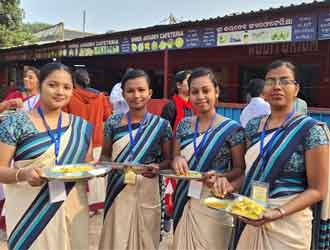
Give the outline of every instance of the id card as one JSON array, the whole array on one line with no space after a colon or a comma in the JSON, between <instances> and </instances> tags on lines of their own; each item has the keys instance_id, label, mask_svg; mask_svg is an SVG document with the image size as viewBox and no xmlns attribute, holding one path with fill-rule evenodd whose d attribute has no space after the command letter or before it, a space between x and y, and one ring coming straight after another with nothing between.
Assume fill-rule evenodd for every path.
<instances>
[{"instance_id":1,"label":"id card","mask_svg":"<svg viewBox=\"0 0 330 250\"><path fill-rule=\"evenodd\" d=\"M203 186L203 182L191 180L189 184L188 196L192 198L199 199L201 198L201 195Z\"/></svg>"},{"instance_id":2,"label":"id card","mask_svg":"<svg viewBox=\"0 0 330 250\"><path fill-rule=\"evenodd\" d=\"M124 183L127 184L135 185L136 184L136 180L137 176L134 172L135 171L129 170L125 172L124 175Z\"/></svg>"},{"instance_id":3,"label":"id card","mask_svg":"<svg viewBox=\"0 0 330 250\"><path fill-rule=\"evenodd\" d=\"M267 207L269 194L269 183L255 181L255 182L252 183L252 187L251 198L257 202L258 203L266 207Z\"/></svg>"},{"instance_id":4,"label":"id card","mask_svg":"<svg viewBox=\"0 0 330 250\"><path fill-rule=\"evenodd\" d=\"M49 190L50 196L50 202L52 203L61 202L59 201L64 201L67 197L65 186L64 182L58 181L51 181L49 182L48 183Z\"/></svg>"}]
</instances>

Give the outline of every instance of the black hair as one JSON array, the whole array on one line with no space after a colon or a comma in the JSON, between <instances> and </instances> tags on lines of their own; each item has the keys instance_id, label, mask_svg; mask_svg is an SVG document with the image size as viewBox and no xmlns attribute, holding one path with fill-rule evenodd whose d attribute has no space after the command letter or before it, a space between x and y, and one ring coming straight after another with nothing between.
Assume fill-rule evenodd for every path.
<instances>
[{"instance_id":1,"label":"black hair","mask_svg":"<svg viewBox=\"0 0 330 250\"><path fill-rule=\"evenodd\" d=\"M175 75L172 87L172 94L175 95L173 94L178 94L178 92L177 83L182 84L182 82L193 72L189 70L183 70L178 72Z\"/></svg>"},{"instance_id":2,"label":"black hair","mask_svg":"<svg viewBox=\"0 0 330 250\"><path fill-rule=\"evenodd\" d=\"M144 77L146 79L149 89L151 85L149 76L148 75L144 70L140 69L133 69L131 68L127 70L126 71L123 77L122 78L121 83L123 91L125 89L125 85L127 81L133 79L141 77Z\"/></svg>"},{"instance_id":3,"label":"black hair","mask_svg":"<svg viewBox=\"0 0 330 250\"><path fill-rule=\"evenodd\" d=\"M76 83L84 88L86 88L89 84L89 79L90 81L88 71L85 69L78 69L74 72L75 82Z\"/></svg>"},{"instance_id":4,"label":"black hair","mask_svg":"<svg viewBox=\"0 0 330 250\"><path fill-rule=\"evenodd\" d=\"M297 69L295 65L289 61L283 60L276 60L269 64L266 71L266 74L270 71L274 69L276 69L280 67L284 66L291 70L295 79L296 79L298 74L297 73Z\"/></svg>"},{"instance_id":5,"label":"black hair","mask_svg":"<svg viewBox=\"0 0 330 250\"><path fill-rule=\"evenodd\" d=\"M72 80L72 84L74 81L74 79L71 71L69 67L61 63L56 62L52 62L43 66L40 71L40 85L42 85L42 83L49 75L55 71L59 70L63 70L67 72L70 76Z\"/></svg>"},{"instance_id":6,"label":"black hair","mask_svg":"<svg viewBox=\"0 0 330 250\"><path fill-rule=\"evenodd\" d=\"M24 70L23 74L24 76L26 75L28 71L32 71L36 76L39 81L40 75L40 71L36 68L32 66L24 66Z\"/></svg>"},{"instance_id":7,"label":"black hair","mask_svg":"<svg viewBox=\"0 0 330 250\"><path fill-rule=\"evenodd\" d=\"M210 79L216 89L217 87L221 92L222 87L217 80L214 73L211 69L203 67L199 67L192 70L190 77L188 78L188 82L189 88L190 88L192 80L193 80L200 77L206 76Z\"/></svg>"},{"instance_id":8,"label":"black hair","mask_svg":"<svg viewBox=\"0 0 330 250\"><path fill-rule=\"evenodd\" d=\"M250 97L259 97L261 94L263 90L265 85L265 81L262 79L251 79L248 84L247 88L247 92L252 96Z\"/></svg>"}]
</instances>

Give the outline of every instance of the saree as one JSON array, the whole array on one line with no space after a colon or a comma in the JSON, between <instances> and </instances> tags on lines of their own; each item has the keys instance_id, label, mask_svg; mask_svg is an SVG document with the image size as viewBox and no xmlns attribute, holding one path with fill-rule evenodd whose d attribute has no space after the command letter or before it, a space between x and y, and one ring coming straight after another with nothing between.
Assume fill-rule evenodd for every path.
<instances>
[{"instance_id":1,"label":"saree","mask_svg":"<svg viewBox=\"0 0 330 250\"><path fill-rule=\"evenodd\" d=\"M6 205L6 218L8 238L8 249L15 249L84 249L88 249L88 210L85 184L70 182L65 183L67 198L63 201L51 203L48 183L38 187L32 187L26 182L20 182L18 183L5 185ZM14 160L14 167L20 168L53 166L55 161L54 146L46 131L24 137L17 145ZM59 164L68 164L84 162L89 147L91 135L91 129L90 125L79 117L71 117L70 125L66 128L62 128L62 133L59 154Z\"/></svg>"},{"instance_id":2,"label":"saree","mask_svg":"<svg viewBox=\"0 0 330 250\"><path fill-rule=\"evenodd\" d=\"M177 185L175 196L175 204L173 216L174 220L174 234L173 249L228 249L229 243L231 238L233 226L233 217L221 211L214 210L203 205L199 199L192 198L188 197L189 181L180 180ZM226 138L235 132L240 128L239 124L229 119L224 119L211 131L206 138L205 148L201 150L201 157L196 160L193 147L192 134L188 135L181 140L181 155L187 159L190 169L202 172L206 172L211 170L211 164L214 160L220 148L224 146ZM203 187L202 190L201 198L205 198L211 195L207 187ZM203 134L197 137L197 144L201 143Z\"/></svg>"},{"instance_id":3,"label":"saree","mask_svg":"<svg viewBox=\"0 0 330 250\"><path fill-rule=\"evenodd\" d=\"M289 122L281 131L275 139L269 150L269 157L259 157L260 147L260 133L256 135L251 146L247 151L245 156L246 164L246 177L241 192L244 195L249 196L253 181L260 181L269 183L270 196L269 205L272 208L278 207L286 203L295 198L298 194L306 189L305 177L294 173L287 173L285 178L281 175L283 166L288 162L293 154L301 144L311 128L318 122L308 116L300 115L293 118ZM321 222L329 221L329 191L327 197L323 200L322 205L316 205L314 213L314 222L313 219L313 212L311 208L306 208L293 214L272 222L266 224L260 227L255 227L246 225L241 222L238 223L235 238L235 243L238 249L299 249L303 250L316 249L326 249L327 242L321 239L325 238L326 230L322 231L322 226ZM275 132L273 131L268 131L265 140L266 145L269 143L270 139ZM316 210L322 213L323 217L315 217ZM289 181L278 184L279 177L280 179ZM323 126L329 141L328 129Z\"/></svg>"},{"instance_id":4,"label":"saree","mask_svg":"<svg viewBox=\"0 0 330 250\"><path fill-rule=\"evenodd\" d=\"M104 213L104 222L101 235L99 249L158 249L160 240L161 209L159 177L147 178L137 174L136 184L125 184L123 174L119 172L114 172L108 175ZM145 122L142 126L141 132L136 140L137 142L131 151L129 135L127 131L127 126L120 127L112 133L113 142L112 149L112 160L118 162L124 162L128 161L131 154L130 162L148 164L157 162L159 156L157 151L160 150L163 130L169 125L168 121L147 112L147 117ZM135 137L138 131L137 124L133 124L133 136Z\"/></svg>"}]
</instances>

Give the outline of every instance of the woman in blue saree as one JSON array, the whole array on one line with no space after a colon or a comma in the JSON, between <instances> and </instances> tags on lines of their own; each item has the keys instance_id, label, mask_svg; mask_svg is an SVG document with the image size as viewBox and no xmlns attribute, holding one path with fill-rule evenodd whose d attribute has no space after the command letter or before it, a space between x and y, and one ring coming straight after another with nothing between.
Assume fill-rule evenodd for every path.
<instances>
[{"instance_id":1,"label":"woman in blue saree","mask_svg":"<svg viewBox=\"0 0 330 250\"><path fill-rule=\"evenodd\" d=\"M241 190L242 194L249 196L256 187L256 181L264 183L269 186L268 203L269 207L259 220L253 221L240 218L244 223L240 223L236 234L237 244L237 249L312 249L329 249L330 236L329 227L329 169L329 130L310 117L295 112L293 104L299 91L299 85L295 80L295 67L290 62L282 61L275 61L269 66L266 76L264 93L266 100L271 104L271 114L266 117L252 119L246 126L247 147L246 160L246 176ZM314 207L314 221L313 216L312 207Z\"/></svg>"},{"instance_id":2,"label":"woman in blue saree","mask_svg":"<svg viewBox=\"0 0 330 250\"><path fill-rule=\"evenodd\" d=\"M4 187L6 198L6 219L9 249L88 249L88 207L84 184L50 182L46 183L41 176L43 167L58 164L65 164L80 163L91 159L91 126L85 121L80 118L62 112L61 108L67 104L72 93L73 81L70 71L66 66L58 63L49 63L42 68L40 78L41 82L40 107L29 112L22 111L10 116L0 124L0 182L5 183Z\"/></svg>"},{"instance_id":3,"label":"woman in blue saree","mask_svg":"<svg viewBox=\"0 0 330 250\"><path fill-rule=\"evenodd\" d=\"M215 105L219 94L219 87L212 71L205 68L196 68L192 73L188 81L190 90L190 99L192 104L198 111L198 116L185 118L180 122L176 132L176 138L174 142L174 149L175 157L172 165L178 174L186 174L188 170L194 170L206 173L212 171L227 177L232 186L235 186L243 176L244 168L244 143L245 141L243 129L238 123L230 119L224 117L216 113ZM177 185L175 196L175 206L173 215L174 219L174 244L172 249L228 249L233 227L233 217L221 211L216 211L202 205L200 199L204 198L210 195L208 187L201 182L180 180ZM230 185L229 183L222 181L223 185Z\"/></svg>"},{"instance_id":4,"label":"woman in blue saree","mask_svg":"<svg viewBox=\"0 0 330 250\"><path fill-rule=\"evenodd\" d=\"M170 142L172 134L169 122L161 117L151 114L147 112L147 103L151 97L150 81L148 76L143 70L133 69L125 73L122 80L123 94L126 101L129 107L129 112L125 114L117 114L110 117L105 124L105 137L103 149L103 155L116 162L126 162L148 164L151 168L153 172L142 175L136 175L133 173L124 174L120 172L113 172L108 176L106 194L104 220L99 249L121 249L125 250L132 249L158 249L160 238L161 216L160 187L159 178L157 174L160 169L168 168L170 160Z\"/></svg>"}]
</instances>

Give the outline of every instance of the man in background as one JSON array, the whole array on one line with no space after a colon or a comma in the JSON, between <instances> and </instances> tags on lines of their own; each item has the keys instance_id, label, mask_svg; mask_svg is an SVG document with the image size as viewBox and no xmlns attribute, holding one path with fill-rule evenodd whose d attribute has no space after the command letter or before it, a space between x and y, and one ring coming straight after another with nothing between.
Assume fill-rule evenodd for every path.
<instances>
[{"instance_id":1,"label":"man in background","mask_svg":"<svg viewBox=\"0 0 330 250\"><path fill-rule=\"evenodd\" d=\"M244 108L241 114L240 119L241 125L245 128L248 121L256 117L262 116L265 115L269 115L271 112L269 103L264 100L262 96L263 91L265 83L264 80L260 79L251 79L248 85L247 91L251 98L248 105Z\"/></svg>"}]
</instances>

